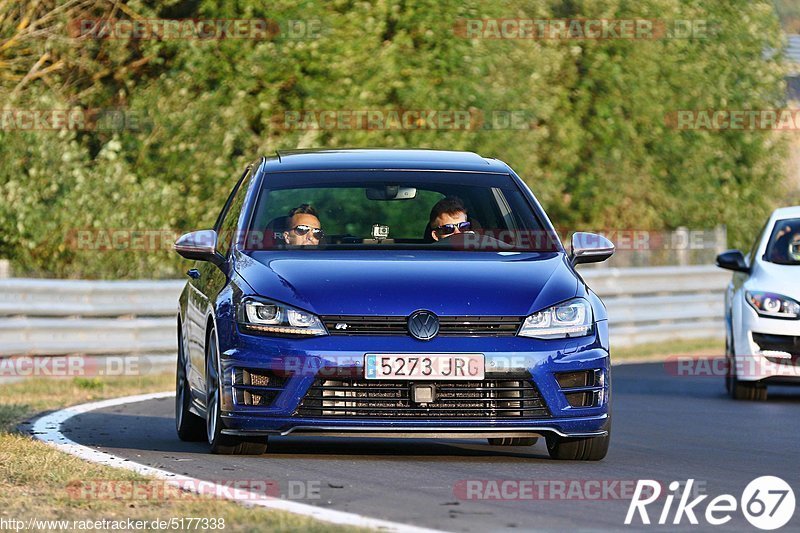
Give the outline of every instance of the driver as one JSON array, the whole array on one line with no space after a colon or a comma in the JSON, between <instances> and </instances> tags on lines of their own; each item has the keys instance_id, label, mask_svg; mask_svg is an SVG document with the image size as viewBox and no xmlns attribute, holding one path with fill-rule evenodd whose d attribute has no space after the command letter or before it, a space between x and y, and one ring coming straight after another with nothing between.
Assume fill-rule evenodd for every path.
<instances>
[{"instance_id":1,"label":"driver","mask_svg":"<svg viewBox=\"0 0 800 533\"><path fill-rule=\"evenodd\" d=\"M436 203L431 210L429 222L429 226L433 240L438 241L456 234L470 231L472 225L468 220L467 211L461 199L455 196L448 196Z\"/></svg>"},{"instance_id":2,"label":"driver","mask_svg":"<svg viewBox=\"0 0 800 533\"><path fill-rule=\"evenodd\" d=\"M318 245L320 241L325 237L316 211L310 204L303 204L290 210L288 214L287 230L283 234L284 241L289 245L299 246Z\"/></svg>"},{"instance_id":3,"label":"driver","mask_svg":"<svg viewBox=\"0 0 800 533\"><path fill-rule=\"evenodd\" d=\"M795 233L789 245L789 256L792 261L796 262L800 262L800 231Z\"/></svg>"},{"instance_id":4,"label":"driver","mask_svg":"<svg viewBox=\"0 0 800 533\"><path fill-rule=\"evenodd\" d=\"M785 264L800 261L800 232L795 224L787 224L778 231L774 243L770 245L769 260L778 264Z\"/></svg>"}]
</instances>

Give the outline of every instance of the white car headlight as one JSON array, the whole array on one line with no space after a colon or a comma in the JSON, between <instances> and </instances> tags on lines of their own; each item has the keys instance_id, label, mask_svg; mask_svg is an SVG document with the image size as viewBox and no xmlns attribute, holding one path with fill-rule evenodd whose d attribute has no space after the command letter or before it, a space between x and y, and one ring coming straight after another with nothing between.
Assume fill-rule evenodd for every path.
<instances>
[{"instance_id":1,"label":"white car headlight","mask_svg":"<svg viewBox=\"0 0 800 533\"><path fill-rule=\"evenodd\" d=\"M551 339L586 336L592 331L593 315L589 302L582 298L575 298L530 315L525 320L518 334L520 336L544 339Z\"/></svg>"},{"instance_id":2,"label":"white car headlight","mask_svg":"<svg viewBox=\"0 0 800 533\"><path fill-rule=\"evenodd\" d=\"M238 306L237 317L240 326L247 331L282 336L314 336L327 334L325 327L316 315L279 303L266 300L260 300L249 298L242 301Z\"/></svg>"},{"instance_id":3,"label":"white car headlight","mask_svg":"<svg viewBox=\"0 0 800 533\"><path fill-rule=\"evenodd\" d=\"M780 318L795 319L800 318L800 303L791 298L779 294L759 291L745 291L745 298L749 304L760 316L776 318Z\"/></svg>"}]
</instances>

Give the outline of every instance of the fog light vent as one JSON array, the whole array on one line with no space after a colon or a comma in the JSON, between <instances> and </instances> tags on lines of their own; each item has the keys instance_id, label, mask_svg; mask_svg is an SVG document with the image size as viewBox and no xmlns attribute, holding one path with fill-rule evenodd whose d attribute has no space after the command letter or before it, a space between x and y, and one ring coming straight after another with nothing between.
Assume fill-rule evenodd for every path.
<instances>
[{"instance_id":1,"label":"fog light vent","mask_svg":"<svg viewBox=\"0 0 800 533\"><path fill-rule=\"evenodd\" d=\"M566 389L579 387L594 386L594 370L588 370L586 371L567 372L557 373L556 375L556 379L562 389Z\"/></svg>"},{"instance_id":2,"label":"fog light vent","mask_svg":"<svg viewBox=\"0 0 800 533\"><path fill-rule=\"evenodd\" d=\"M555 373L555 377L570 407L577 408L598 406L603 404L604 400L605 375L603 369L592 369L588 370Z\"/></svg>"},{"instance_id":3,"label":"fog light vent","mask_svg":"<svg viewBox=\"0 0 800 533\"><path fill-rule=\"evenodd\" d=\"M259 369L249 369L237 368L234 372L234 384L239 385L265 387L275 387L280 388L284 387L288 377L284 372L283 375L271 370Z\"/></svg>"},{"instance_id":4,"label":"fog light vent","mask_svg":"<svg viewBox=\"0 0 800 533\"><path fill-rule=\"evenodd\" d=\"M576 393L571 393L565 394L568 402L571 407L590 407L594 405L595 392L578 392Z\"/></svg>"}]
</instances>

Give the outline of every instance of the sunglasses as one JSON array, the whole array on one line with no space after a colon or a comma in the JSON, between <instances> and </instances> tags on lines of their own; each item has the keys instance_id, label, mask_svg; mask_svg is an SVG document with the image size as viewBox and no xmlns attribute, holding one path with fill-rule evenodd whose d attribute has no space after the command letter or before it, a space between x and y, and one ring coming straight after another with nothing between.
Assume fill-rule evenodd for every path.
<instances>
[{"instance_id":1,"label":"sunglasses","mask_svg":"<svg viewBox=\"0 0 800 533\"><path fill-rule=\"evenodd\" d=\"M470 230L471 226L471 223L467 221L456 224L445 224L440 226L433 229L438 234L443 236L450 235L454 233L458 230L460 232L464 232Z\"/></svg>"},{"instance_id":2,"label":"sunglasses","mask_svg":"<svg viewBox=\"0 0 800 533\"><path fill-rule=\"evenodd\" d=\"M310 230L312 234L312 237L318 240L322 239L324 236L324 231L320 228L313 228L307 225L298 225L293 228L289 231L294 231L297 235L301 236L305 236Z\"/></svg>"}]
</instances>

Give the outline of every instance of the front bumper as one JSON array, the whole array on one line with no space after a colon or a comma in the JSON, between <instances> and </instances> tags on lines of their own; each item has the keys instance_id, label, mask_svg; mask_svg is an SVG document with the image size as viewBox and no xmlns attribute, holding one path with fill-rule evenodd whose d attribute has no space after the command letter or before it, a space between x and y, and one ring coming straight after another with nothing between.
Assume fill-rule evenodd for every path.
<instances>
[{"instance_id":1,"label":"front bumper","mask_svg":"<svg viewBox=\"0 0 800 533\"><path fill-rule=\"evenodd\" d=\"M384 438L457 438L466 439L520 437L539 437L553 434L564 437L594 437L608 435L610 422L609 415L605 414L600 416L586 419L574 419L565 424L566 421L558 421L552 425L540 424L502 423L489 425L485 422L475 421L459 421L458 425L452 424L444 424L439 420L437 424L423 425L410 421L404 421L370 420L368 424L354 425L352 420L310 419L304 418L298 426L298 419L285 420L286 429L252 429L253 425L258 425L257 421L248 421L242 417L224 417L227 427L221 431L225 434L242 436L295 435ZM596 430L583 430L585 424L601 428Z\"/></svg>"},{"instance_id":2,"label":"front bumper","mask_svg":"<svg viewBox=\"0 0 800 533\"><path fill-rule=\"evenodd\" d=\"M237 435L296 435L428 438L450 438L522 437L552 435L575 437L605 436L610 428L609 404L610 400L609 354L607 344L607 322L598 322L593 335L578 339L542 340L514 337L460 337L438 338L424 343L408 337L333 336L294 340L238 334L234 348L222 351L220 363L223 377L222 413L223 433ZM301 416L298 412L310 388L321 379L342 374L362 378L364 354L375 353L481 353L485 354L486 380L525 379L531 382L547 408L547 415L537 417L511 416L428 417L423 415L405 419L399 413L387 413L383 416ZM242 400L241 369L249 369L280 377L273 392L268 405L249 405ZM562 388L555 376L560 373L582 371L601 377L584 387ZM590 406L573 406L567 395L576 391L594 395Z\"/></svg>"},{"instance_id":3,"label":"front bumper","mask_svg":"<svg viewBox=\"0 0 800 533\"><path fill-rule=\"evenodd\" d=\"M741 381L763 381L767 383L800 384L800 321L761 317L748 304L743 304L741 325L734 339L736 376Z\"/></svg>"}]
</instances>

